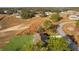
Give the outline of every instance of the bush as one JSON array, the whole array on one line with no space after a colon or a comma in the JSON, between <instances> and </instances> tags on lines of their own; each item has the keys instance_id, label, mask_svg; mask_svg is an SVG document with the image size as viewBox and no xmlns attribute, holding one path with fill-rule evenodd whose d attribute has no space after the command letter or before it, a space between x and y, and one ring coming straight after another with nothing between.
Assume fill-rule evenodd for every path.
<instances>
[{"instance_id":1,"label":"bush","mask_svg":"<svg viewBox=\"0 0 79 59\"><path fill-rule=\"evenodd\" d=\"M59 21L61 18L59 15L60 14L56 14L52 15L50 19L55 22Z\"/></svg>"},{"instance_id":2,"label":"bush","mask_svg":"<svg viewBox=\"0 0 79 59\"><path fill-rule=\"evenodd\" d=\"M23 51L27 51L31 50L29 51L33 50L33 36L32 35L29 35L25 36L17 36L13 37L11 41L9 41L11 42L7 44L3 49L5 51L21 51L19 50Z\"/></svg>"},{"instance_id":3,"label":"bush","mask_svg":"<svg viewBox=\"0 0 79 59\"><path fill-rule=\"evenodd\" d=\"M52 24L52 22L48 20L45 21L43 27L44 25L44 29L48 30L52 30L52 32L56 32L56 25Z\"/></svg>"},{"instance_id":4,"label":"bush","mask_svg":"<svg viewBox=\"0 0 79 59\"><path fill-rule=\"evenodd\" d=\"M49 43L48 47L49 51L70 51L72 49L68 47L69 45L67 41L62 38L56 38L54 37L49 39Z\"/></svg>"},{"instance_id":5,"label":"bush","mask_svg":"<svg viewBox=\"0 0 79 59\"><path fill-rule=\"evenodd\" d=\"M43 25L45 29L49 29L54 26L52 24L51 21L47 20L46 20Z\"/></svg>"}]
</instances>

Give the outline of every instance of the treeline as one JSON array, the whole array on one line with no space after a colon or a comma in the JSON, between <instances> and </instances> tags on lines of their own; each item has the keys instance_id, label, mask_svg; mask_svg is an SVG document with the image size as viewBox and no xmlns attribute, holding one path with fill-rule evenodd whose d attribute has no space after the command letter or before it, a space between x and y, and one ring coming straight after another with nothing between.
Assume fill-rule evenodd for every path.
<instances>
[{"instance_id":1,"label":"treeline","mask_svg":"<svg viewBox=\"0 0 79 59\"><path fill-rule=\"evenodd\" d=\"M9 14L18 13L18 9L19 10L22 12L18 14L22 15L20 16L25 19L30 18L36 16L34 15L38 13L38 12L42 14L43 16L47 16L43 13L50 11L48 12L57 12L58 13L62 11L73 10L79 11L79 8L77 7L28 7L24 8L0 8L0 14ZM8 13L5 12L6 10L7 12Z\"/></svg>"}]
</instances>

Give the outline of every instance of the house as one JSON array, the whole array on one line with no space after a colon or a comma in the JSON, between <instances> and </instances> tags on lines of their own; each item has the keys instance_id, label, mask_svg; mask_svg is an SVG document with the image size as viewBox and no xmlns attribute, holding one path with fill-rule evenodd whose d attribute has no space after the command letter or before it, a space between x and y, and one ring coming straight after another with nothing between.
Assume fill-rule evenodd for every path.
<instances>
[{"instance_id":1,"label":"house","mask_svg":"<svg viewBox=\"0 0 79 59\"><path fill-rule=\"evenodd\" d=\"M41 14L35 14L35 17L41 17L43 15Z\"/></svg>"},{"instance_id":2,"label":"house","mask_svg":"<svg viewBox=\"0 0 79 59\"><path fill-rule=\"evenodd\" d=\"M7 14L8 12L8 10L5 10L4 13Z\"/></svg>"},{"instance_id":3,"label":"house","mask_svg":"<svg viewBox=\"0 0 79 59\"><path fill-rule=\"evenodd\" d=\"M49 16L53 14L54 13L47 11L49 12L45 12L45 15Z\"/></svg>"},{"instance_id":4,"label":"house","mask_svg":"<svg viewBox=\"0 0 79 59\"><path fill-rule=\"evenodd\" d=\"M77 13L78 12L73 10L69 10L65 12L69 15L73 15Z\"/></svg>"},{"instance_id":5,"label":"house","mask_svg":"<svg viewBox=\"0 0 79 59\"><path fill-rule=\"evenodd\" d=\"M8 12L8 10L2 10L1 12L0 10L0 14L7 14Z\"/></svg>"},{"instance_id":6,"label":"house","mask_svg":"<svg viewBox=\"0 0 79 59\"><path fill-rule=\"evenodd\" d=\"M16 14L16 18L21 18L21 14L20 16L17 12Z\"/></svg>"}]
</instances>

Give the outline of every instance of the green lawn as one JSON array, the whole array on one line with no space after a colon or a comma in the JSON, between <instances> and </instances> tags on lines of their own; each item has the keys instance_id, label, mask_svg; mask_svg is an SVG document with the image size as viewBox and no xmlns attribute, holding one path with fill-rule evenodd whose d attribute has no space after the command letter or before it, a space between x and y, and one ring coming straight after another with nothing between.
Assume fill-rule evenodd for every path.
<instances>
[{"instance_id":1,"label":"green lawn","mask_svg":"<svg viewBox=\"0 0 79 59\"><path fill-rule=\"evenodd\" d=\"M19 50L23 51L27 50L28 51L33 49L33 36L31 35L25 35L23 36L16 36L11 39L10 43L9 43L2 49L5 51L21 51Z\"/></svg>"}]
</instances>

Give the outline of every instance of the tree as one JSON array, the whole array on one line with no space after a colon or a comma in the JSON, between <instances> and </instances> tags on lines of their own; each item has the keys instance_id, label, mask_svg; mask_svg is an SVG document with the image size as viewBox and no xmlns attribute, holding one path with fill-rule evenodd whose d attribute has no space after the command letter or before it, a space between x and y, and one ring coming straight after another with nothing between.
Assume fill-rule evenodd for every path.
<instances>
[{"instance_id":1,"label":"tree","mask_svg":"<svg viewBox=\"0 0 79 59\"><path fill-rule=\"evenodd\" d=\"M53 15L52 15L50 19L55 22L60 21L61 20L61 16L60 18L59 14L55 14Z\"/></svg>"},{"instance_id":2,"label":"tree","mask_svg":"<svg viewBox=\"0 0 79 59\"><path fill-rule=\"evenodd\" d=\"M34 12L26 9L22 9L21 11L21 15L23 19L32 18L34 16Z\"/></svg>"},{"instance_id":3,"label":"tree","mask_svg":"<svg viewBox=\"0 0 79 59\"><path fill-rule=\"evenodd\" d=\"M58 13L62 11L58 9L57 9L53 9L53 12L57 12Z\"/></svg>"},{"instance_id":4,"label":"tree","mask_svg":"<svg viewBox=\"0 0 79 59\"><path fill-rule=\"evenodd\" d=\"M69 45L67 41L62 38L57 38L53 37L49 39L49 41L48 50L53 51L69 51L73 49L69 48Z\"/></svg>"}]
</instances>

